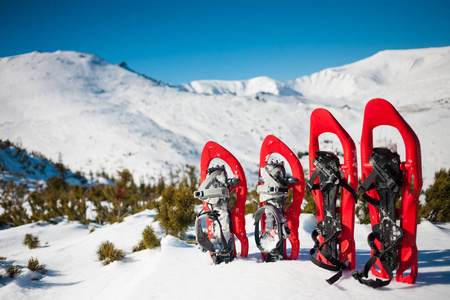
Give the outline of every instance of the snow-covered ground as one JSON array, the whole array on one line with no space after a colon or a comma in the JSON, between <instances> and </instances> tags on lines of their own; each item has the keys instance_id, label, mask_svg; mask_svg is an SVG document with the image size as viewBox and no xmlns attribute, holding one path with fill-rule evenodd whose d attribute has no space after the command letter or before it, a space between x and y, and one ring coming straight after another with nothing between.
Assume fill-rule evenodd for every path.
<instances>
[{"instance_id":1,"label":"snow-covered ground","mask_svg":"<svg viewBox=\"0 0 450 300\"><path fill-rule=\"evenodd\" d=\"M302 213L300 220L300 255L298 260L263 263L253 237L253 221L251 215L246 216L246 228L250 246L249 257L245 259L239 258L229 264L213 265L209 255L200 251L196 246L187 244L177 238L170 236L163 237L161 248L132 253L131 248L139 242L143 230L149 223L162 238L163 234L158 222L152 222L156 212L148 210L126 218L123 222L97 228L91 234L89 227L73 222L62 221L56 225L48 224L30 224L0 231L0 256L6 257L6 261L0 261L1 269L12 263L25 271L14 279L4 276L0 280L0 299L201 299L205 298L220 299L327 299L375 299L381 297L385 299L446 299L450 293L450 227L448 223L435 225L424 220L418 227L419 271L417 282L411 285L393 281L386 287L376 290L360 284L352 278L350 271L344 271L343 277L331 287L325 280L335 273L321 269L309 261L308 253L313 244L310 234L315 226L315 216ZM107 239L126 252L126 259L104 266L97 260L96 251L99 244ZM361 270L369 257L369 247L365 241L370 230L370 225L355 224L355 235L357 254L357 270ZM37 276L25 268L30 257L37 258L41 264L46 264L48 272L37 282L30 279ZM42 247L31 250L21 244L26 232L39 236Z\"/></svg>"},{"instance_id":2,"label":"snow-covered ground","mask_svg":"<svg viewBox=\"0 0 450 300\"><path fill-rule=\"evenodd\" d=\"M345 66L332 68L287 82L279 82L267 77L259 77L243 81L198 81L174 87L141 76L125 68L111 64L93 55L67 51L48 53L37 52L0 59L0 139L8 139L30 151L37 151L57 162L59 156L72 171L95 172L103 170L112 175L124 168L130 169L136 179L154 180L187 164L199 167L200 152L207 141L214 140L232 152L244 167L250 188L256 184L260 148L263 140L269 133L277 136L295 152L308 152L310 114L315 108L322 107L328 109L350 134L359 149L364 106L370 99L381 97L391 102L416 132L421 142L423 162L424 188L431 184L436 170L450 167L447 150L450 146L446 131L450 126L450 47L409 50L384 51L366 59ZM376 144L385 140L397 141L400 155L404 154L403 144L397 131L382 127L375 130ZM308 165L306 156L301 160L306 171ZM325 135L322 139L333 140Z\"/></svg>"}]
</instances>

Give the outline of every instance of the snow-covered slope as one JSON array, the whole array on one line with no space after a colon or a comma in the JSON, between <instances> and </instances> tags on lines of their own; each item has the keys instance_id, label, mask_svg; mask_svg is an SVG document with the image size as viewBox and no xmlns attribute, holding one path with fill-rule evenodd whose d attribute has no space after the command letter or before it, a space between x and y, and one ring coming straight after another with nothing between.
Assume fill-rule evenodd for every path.
<instances>
[{"instance_id":1,"label":"snow-covered slope","mask_svg":"<svg viewBox=\"0 0 450 300\"><path fill-rule=\"evenodd\" d=\"M288 82L278 82L265 76L243 81L194 82L181 87L170 87L105 61L93 55L63 51L52 53L33 52L28 54L0 59L0 138L14 142L20 139L25 149L42 153L56 162L61 154L64 163L74 171L105 171L111 174L122 168L129 168L137 179L152 180L182 167L186 164L198 166L202 149L207 140L214 140L224 146L240 160L246 172L250 187L256 184L260 145L267 134L274 134L295 151L308 151L310 113L316 108L323 107L329 110L359 144L364 106L372 98L383 97L395 105L418 135L422 145L424 188L433 181L434 172L441 167L450 167L446 149L450 146L445 130L450 127L450 47L400 51L385 51L364 60L338 68L333 68ZM381 127L375 134L376 139L398 141L400 156L404 152L398 133ZM302 163L306 171L308 165L304 157ZM325 135L323 139L333 139Z\"/></svg>"},{"instance_id":2,"label":"snow-covered slope","mask_svg":"<svg viewBox=\"0 0 450 300\"><path fill-rule=\"evenodd\" d=\"M6 142L0 141L0 179L5 180L9 180L10 178L17 182L23 182L32 188L39 184L44 184L49 178L62 175L69 184L74 184L81 185L90 183L85 177L80 174L75 174L69 170L68 170L61 164L58 165L50 161L39 153L29 153L25 150Z\"/></svg>"},{"instance_id":3,"label":"snow-covered slope","mask_svg":"<svg viewBox=\"0 0 450 300\"><path fill-rule=\"evenodd\" d=\"M0 262L0 274L4 275L7 267L12 264L21 268L23 272L14 279L4 276L0 279L0 298L5 299L193 299L210 298L218 300L225 299L375 299L445 299L450 293L449 275L450 235L449 224L434 225L425 220L418 227L419 271L417 281L413 286L393 281L388 286L378 290L362 285L352 278L351 271L345 270L341 279L331 286L325 280L335 273L320 268L309 261L309 250L313 245L310 235L316 221L313 215L303 213L300 218L299 236L301 249L299 259L295 261L280 261L273 263L264 263L251 235L254 229L251 215L246 215L246 228L249 239L249 257L245 259L239 258L228 264L213 265L211 258L196 247L171 236L164 237L160 248L132 253L131 248L139 243L143 229L150 224L158 235L163 236L158 222L153 222L155 212L147 210L126 218L123 222L97 228L91 234L88 227L75 222L63 221L56 225L47 223L26 225L0 231L1 256L7 259ZM355 224L356 255L356 270L362 270L371 253L366 241L371 226ZM127 255L125 259L103 267L96 257L97 248L105 239L113 242L117 248L125 251ZM37 258L41 264L46 264L47 273L43 276L26 268L27 262L31 257ZM30 250L21 243L27 232L39 237L42 247ZM42 279L36 281L30 279L37 276Z\"/></svg>"},{"instance_id":4,"label":"snow-covered slope","mask_svg":"<svg viewBox=\"0 0 450 300\"><path fill-rule=\"evenodd\" d=\"M419 49L413 50L395 50L383 51L361 61L340 67L327 69L309 76L302 77L288 83L291 88L299 91L308 97L337 98L345 98L349 100L357 101L375 94L382 98L387 96L394 105L402 105L425 102L448 98L448 93L450 78L450 47L442 48Z\"/></svg>"}]
</instances>

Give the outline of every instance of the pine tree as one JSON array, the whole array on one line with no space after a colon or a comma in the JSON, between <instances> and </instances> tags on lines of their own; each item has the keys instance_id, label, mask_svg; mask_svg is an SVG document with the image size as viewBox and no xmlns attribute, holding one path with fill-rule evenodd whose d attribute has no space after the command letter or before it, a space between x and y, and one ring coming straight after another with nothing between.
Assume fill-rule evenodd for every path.
<instances>
[{"instance_id":1,"label":"pine tree","mask_svg":"<svg viewBox=\"0 0 450 300\"><path fill-rule=\"evenodd\" d=\"M112 262L123 259L125 257L125 253L124 251L120 249L116 249L114 244L112 242L108 241L103 241L99 246L97 250L97 255L99 260L102 261L103 265L107 265Z\"/></svg>"},{"instance_id":2,"label":"pine tree","mask_svg":"<svg viewBox=\"0 0 450 300\"><path fill-rule=\"evenodd\" d=\"M43 188L42 186L38 186L35 191L34 191L29 195L28 200L31 209L32 215L31 217L33 221L50 221L50 218L45 208L45 202L43 196L42 198Z\"/></svg>"},{"instance_id":3,"label":"pine tree","mask_svg":"<svg viewBox=\"0 0 450 300\"><path fill-rule=\"evenodd\" d=\"M441 170L435 173L435 181L425 192L425 199L426 203L422 208L420 214L423 217L425 217L432 222L450 222L450 170L441 169Z\"/></svg>"},{"instance_id":4,"label":"pine tree","mask_svg":"<svg viewBox=\"0 0 450 300\"><path fill-rule=\"evenodd\" d=\"M187 178L177 187L174 185L170 185L163 191L161 199L155 203L156 209L157 211L156 220L159 220L167 235L179 236L182 232L186 231L189 226L193 224L195 220L194 203L193 190L186 184Z\"/></svg>"},{"instance_id":5,"label":"pine tree","mask_svg":"<svg viewBox=\"0 0 450 300\"><path fill-rule=\"evenodd\" d=\"M25 198L28 193L28 190L26 184L20 183L15 183L13 179L8 180L10 181L0 181L0 189L2 192L0 195L0 205L3 209L3 212L0 216L0 226L3 226L7 224L16 225L22 225L30 222L30 218L27 211L23 205L25 201Z\"/></svg>"},{"instance_id":6,"label":"pine tree","mask_svg":"<svg viewBox=\"0 0 450 300\"><path fill-rule=\"evenodd\" d=\"M67 201L65 207L65 213L68 217L69 221L77 220L84 224L88 224L89 222L86 217L86 205L87 197L86 199L87 186L80 187L79 185L72 185L69 189L67 196Z\"/></svg>"},{"instance_id":7,"label":"pine tree","mask_svg":"<svg viewBox=\"0 0 450 300\"><path fill-rule=\"evenodd\" d=\"M160 246L161 241L156 235L153 228L150 226L146 226L146 227L142 233L142 240L135 246L132 249L133 252L140 251L146 249L153 249Z\"/></svg>"},{"instance_id":8,"label":"pine tree","mask_svg":"<svg viewBox=\"0 0 450 300\"><path fill-rule=\"evenodd\" d=\"M138 206L138 201L137 188L133 180L133 177L129 170L125 169L119 173L119 179L115 180L115 186L107 186L104 191L105 198L112 203L113 207L108 217L108 221L111 223L117 222L121 222L125 216L133 212L133 210Z\"/></svg>"},{"instance_id":9,"label":"pine tree","mask_svg":"<svg viewBox=\"0 0 450 300\"><path fill-rule=\"evenodd\" d=\"M102 203L106 201L106 199L104 195L104 191L105 187L102 185L92 185L87 192L87 194L86 198L90 200L94 206L95 207L95 211L97 215L96 217L96 221L101 225L106 221L108 217L109 211L107 206Z\"/></svg>"}]
</instances>

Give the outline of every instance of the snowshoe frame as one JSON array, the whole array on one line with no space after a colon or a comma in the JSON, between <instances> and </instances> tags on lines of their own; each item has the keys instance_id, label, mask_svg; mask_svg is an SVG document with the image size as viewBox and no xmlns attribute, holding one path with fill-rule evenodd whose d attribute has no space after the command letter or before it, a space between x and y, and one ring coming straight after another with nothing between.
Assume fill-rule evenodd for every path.
<instances>
[{"instance_id":1,"label":"snowshoe frame","mask_svg":"<svg viewBox=\"0 0 450 300\"><path fill-rule=\"evenodd\" d=\"M319 150L319 136L324 133L331 133L336 135L339 139L344 151L344 163L339 166L344 173L344 177L340 179L342 187L344 184L351 189L342 189L341 203L341 207L336 207L336 212L341 215L340 227L341 229L340 235L336 239L336 243L339 249L339 256L338 261L327 261L326 257L321 253L321 249L317 249L317 260L329 266L329 270L337 270L331 266L342 266L348 259L349 263L345 268L350 269L354 269L356 264L355 257L354 225L355 217L355 205L356 199L354 193L358 185L357 158L355 145L351 137L333 116L330 112L322 108L318 108L312 112L310 122L309 166L309 173L311 177L316 169L314 161ZM312 192L316 205L317 223L323 222L325 218L324 209L324 198L320 189L313 189ZM323 245L326 242L322 236L315 236L319 243ZM337 280L340 276L327 280L331 284ZM314 183L319 184L319 176L317 176ZM312 183L308 184L312 187Z\"/></svg>"},{"instance_id":2,"label":"snowshoe frame","mask_svg":"<svg viewBox=\"0 0 450 300\"><path fill-rule=\"evenodd\" d=\"M365 108L364 118L361 141L361 162L362 180L365 181L372 171L373 168L369 161L373 150L373 130L377 127L383 125L392 126L398 130L402 138L405 145L405 160L401 162L400 167L403 172L401 195L401 208L395 211L396 217L400 218L400 226L403 231L403 237L397 246L398 252L398 261L399 265L396 272L396 281L411 284L416 281L418 273L418 252L416 243L418 212L419 198L422 186L422 172L420 143L416 134L394 107L387 101L380 98L369 100ZM369 203L370 218L372 226L380 223L380 213L374 206ZM381 271L372 266L372 273L376 276L383 278L389 278L388 274L382 265L378 259L377 264ZM371 190L368 193L369 197L380 200L376 190ZM404 276L404 272L410 269L409 275Z\"/></svg>"},{"instance_id":3,"label":"snowshoe frame","mask_svg":"<svg viewBox=\"0 0 450 300\"><path fill-rule=\"evenodd\" d=\"M200 183L203 183L208 174L209 165L213 159L218 158L223 160L231 169L233 173L232 175L240 180L239 183L231 187L230 192L236 191L237 200L235 206L231 212L231 226L232 234L239 239L241 246L240 253L241 257L248 257L248 239L246 235L245 224L245 205L247 194L247 184L245 174L241 165L237 159L226 149L220 145L212 141L208 141L205 145L202 151L200 170ZM214 235L212 228L212 221L209 219L206 220L209 239ZM205 212L210 210L207 202L203 201L203 208ZM236 257L236 247L233 245L233 257ZM234 238L233 239L233 244L234 244Z\"/></svg>"},{"instance_id":4,"label":"snowshoe frame","mask_svg":"<svg viewBox=\"0 0 450 300\"><path fill-rule=\"evenodd\" d=\"M287 188L293 190L293 197L291 205L283 213L289 227L290 235L288 239L291 244L291 252L289 256L287 256L286 249L286 240L283 241L283 254L285 259L292 260L296 260L299 254L300 244L298 236L299 218L301 211L301 203L302 203L305 191L305 185L303 169L298 157L294 154L290 148L286 146L283 142L273 135L268 135L264 140L261 147L259 176L261 176L261 168L264 168L269 161L270 155L276 153L284 157L290 166L293 177L299 180L295 183L288 185ZM265 215L262 215L261 222L261 231L264 232L265 224ZM265 202L259 202L260 208L265 206ZM265 253L261 253L265 261L267 257ZM258 186L263 183L258 182ZM259 233L255 233L255 237Z\"/></svg>"}]
</instances>

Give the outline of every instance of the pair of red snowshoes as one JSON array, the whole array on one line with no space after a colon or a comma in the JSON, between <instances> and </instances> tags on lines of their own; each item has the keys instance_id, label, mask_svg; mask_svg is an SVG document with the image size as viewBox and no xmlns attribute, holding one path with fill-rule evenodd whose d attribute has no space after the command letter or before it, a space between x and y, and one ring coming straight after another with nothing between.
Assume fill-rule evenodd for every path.
<instances>
[{"instance_id":1,"label":"pair of red snowshoes","mask_svg":"<svg viewBox=\"0 0 450 300\"><path fill-rule=\"evenodd\" d=\"M316 109L311 116L309 160L311 178L307 185L315 199L317 215L317 227L311 235L316 244L310 252L310 260L324 269L339 271L336 275L327 280L331 284L340 278L343 269L355 269L355 251L354 230L356 195L355 190L369 205L372 232L367 239L371 248L371 256L363 271L352 273L353 277L363 284L376 288L389 284L396 269L396 280L400 282L414 283L417 277L418 255L416 244L416 234L418 214L418 200L422 185L420 145L415 133L390 103L382 99L373 99L366 104L361 141L361 156L362 184L358 186L357 161L355 144L349 135L326 109ZM373 148L373 129L382 125L387 125L397 128L404 141L406 149L405 161L401 162L399 155L386 148ZM338 136L344 152L344 161L342 165L334 153L320 151L318 139L319 135L328 132ZM370 269L375 276L388 280L376 279L367 279ZM396 209L396 204L399 200L400 209ZM408 276L403 274L410 268ZM401 219L398 226L396 219ZM338 200L339 190L342 194ZM313 256L317 251L317 258ZM401 193L401 198L397 200Z\"/></svg>"},{"instance_id":2,"label":"pair of red snowshoes","mask_svg":"<svg viewBox=\"0 0 450 300\"><path fill-rule=\"evenodd\" d=\"M201 184L194 196L203 201L203 209L197 216L195 228L197 241L202 249L209 252L215 264L231 262L236 255L235 236L240 241L241 247L240 255L246 258L248 254L248 241L245 228L245 207L247 192L247 185L245 175L241 165L231 153L217 143L210 141L204 147L201 158ZM298 232L300 211L305 189L303 169L296 155L282 142L270 134L264 141L261 149L260 162L260 178L257 190L261 196L260 208L255 214L255 241L265 261L273 261L281 259L297 259L299 252L299 243ZM287 176L282 156L287 162L292 172L292 176ZM231 208L231 195L232 191L236 191L236 204ZM292 190L292 202L287 209L286 201L290 190ZM290 241L292 248L289 256L286 250L286 238ZM202 220L205 219L207 233L203 232ZM231 169L232 177L228 178L227 169ZM213 160L219 159L220 163L215 166ZM278 158L270 157L274 154L278 155Z\"/></svg>"}]
</instances>

